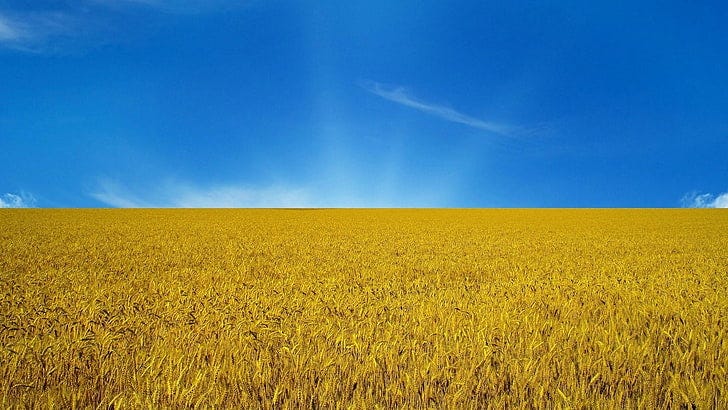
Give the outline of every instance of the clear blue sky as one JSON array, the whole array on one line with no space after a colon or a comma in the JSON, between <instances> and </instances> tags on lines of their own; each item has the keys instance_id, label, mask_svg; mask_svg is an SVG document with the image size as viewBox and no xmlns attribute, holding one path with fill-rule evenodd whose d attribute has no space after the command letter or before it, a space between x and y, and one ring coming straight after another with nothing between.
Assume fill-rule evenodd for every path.
<instances>
[{"instance_id":1,"label":"clear blue sky","mask_svg":"<svg viewBox=\"0 0 728 410\"><path fill-rule=\"evenodd\" d=\"M641 207L722 206L728 199L728 99L728 2L548 1L274 1L120 0L31 1L0 0L0 206L78 207L183 206L530 207Z\"/></svg>"}]
</instances>

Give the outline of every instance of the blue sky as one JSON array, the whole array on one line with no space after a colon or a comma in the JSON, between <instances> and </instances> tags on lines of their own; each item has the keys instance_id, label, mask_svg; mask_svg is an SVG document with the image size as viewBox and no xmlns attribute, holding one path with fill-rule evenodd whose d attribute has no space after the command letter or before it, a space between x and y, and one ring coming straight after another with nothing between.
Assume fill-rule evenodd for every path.
<instances>
[{"instance_id":1,"label":"blue sky","mask_svg":"<svg viewBox=\"0 0 728 410\"><path fill-rule=\"evenodd\" d=\"M32 1L0 0L0 206L79 207L633 207L728 206L728 12L726 2L624 2L350 1L46 0Z\"/></svg>"}]
</instances>

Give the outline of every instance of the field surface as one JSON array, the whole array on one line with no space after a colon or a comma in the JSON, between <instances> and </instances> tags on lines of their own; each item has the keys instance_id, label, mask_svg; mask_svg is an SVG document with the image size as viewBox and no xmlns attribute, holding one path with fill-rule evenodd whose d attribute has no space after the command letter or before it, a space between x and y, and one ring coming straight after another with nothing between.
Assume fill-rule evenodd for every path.
<instances>
[{"instance_id":1,"label":"field surface","mask_svg":"<svg viewBox=\"0 0 728 410\"><path fill-rule=\"evenodd\" d=\"M666 408L671 407L728 408L728 212L717 210L0 210L0 407L113 407L356 408L561 408Z\"/></svg>"}]
</instances>

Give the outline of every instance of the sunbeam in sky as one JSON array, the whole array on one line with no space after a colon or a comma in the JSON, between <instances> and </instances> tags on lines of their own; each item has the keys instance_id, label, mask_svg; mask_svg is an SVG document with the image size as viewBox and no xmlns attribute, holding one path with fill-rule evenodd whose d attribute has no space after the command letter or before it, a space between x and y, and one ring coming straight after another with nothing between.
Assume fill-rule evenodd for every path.
<instances>
[{"instance_id":1,"label":"sunbeam in sky","mask_svg":"<svg viewBox=\"0 0 728 410\"><path fill-rule=\"evenodd\" d=\"M667 2L658 7L640 3L510 2L295 2L132 0L25 1L11 0L0 3L0 196L3 206L78 207L720 207L728 187L728 47L728 5Z\"/></svg>"}]
</instances>

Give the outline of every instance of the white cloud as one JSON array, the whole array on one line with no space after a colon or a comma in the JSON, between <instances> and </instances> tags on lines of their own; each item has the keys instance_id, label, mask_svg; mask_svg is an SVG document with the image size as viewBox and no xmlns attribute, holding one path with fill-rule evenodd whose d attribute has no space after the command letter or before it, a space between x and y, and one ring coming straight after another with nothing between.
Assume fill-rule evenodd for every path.
<instances>
[{"instance_id":1,"label":"white cloud","mask_svg":"<svg viewBox=\"0 0 728 410\"><path fill-rule=\"evenodd\" d=\"M720 195L713 201L713 206L716 208L728 208L728 193L724 193Z\"/></svg>"},{"instance_id":2,"label":"white cloud","mask_svg":"<svg viewBox=\"0 0 728 410\"><path fill-rule=\"evenodd\" d=\"M420 100L409 94L405 88L401 87L387 87L380 83L371 81L367 81L362 84L363 88L367 91L388 100L426 113L446 120L452 122L466 125L475 128L503 135L507 135L511 131L510 127L500 124L487 121L469 116L449 107L430 103Z\"/></svg>"},{"instance_id":3,"label":"white cloud","mask_svg":"<svg viewBox=\"0 0 728 410\"><path fill-rule=\"evenodd\" d=\"M0 208L27 208L34 207L36 202L34 197L30 194L23 192L19 194L7 193L0 195Z\"/></svg>"},{"instance_id":4,"label":"white cloud","mask_svg":"<svg viewBox=\"0 0 728 410\"><path fill-rule=\"evenodd\" d=\"M728 208L728 192L716 195L709 193L701 194L691 193L683 197L682 201L683 207L698 208Z\"/></svg>"},{"instance_id":5,"label":"white cloud","mask_svg":"<svg viewBox=\"0 0 728 410\"><path fill-rule=\"evenodd\" d=\"M91 196L100 202L111 207L128 208L277 208L310 207L310 196L306 189L276 186L262 187L255 187L240 185L221 185L209 187L198 187L187 184L171 183L166 184L160 189L148 193L145 198L130 191L121 185L111 180L102 180Z\"/></svg>"}]
</instances>

